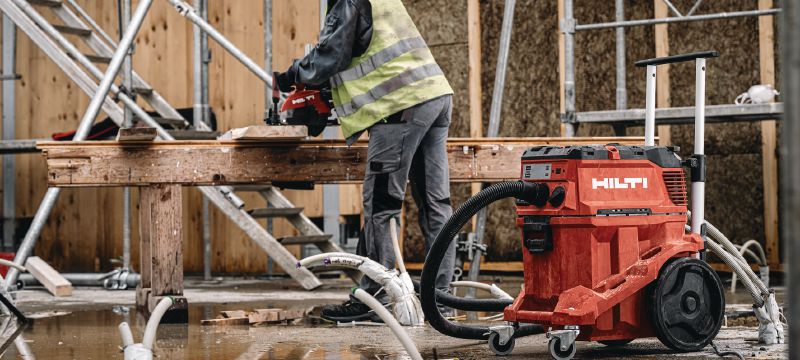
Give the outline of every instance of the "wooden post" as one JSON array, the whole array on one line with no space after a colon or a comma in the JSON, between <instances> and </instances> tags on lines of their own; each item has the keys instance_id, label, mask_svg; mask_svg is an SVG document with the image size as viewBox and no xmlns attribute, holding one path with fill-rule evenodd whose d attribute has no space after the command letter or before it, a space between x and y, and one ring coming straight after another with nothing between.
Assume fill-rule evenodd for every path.
<instances>
[{"instance_id":1,"label":"wooden post","mask_svg":"<svg viewBox=\"0 0 800 360\"><path fill-rule=\"evenodd\" d=\"M657 68L656 94L656 108L667 108L671 106L670 91L670 65L662 65ZM661 57L668 56L670 52L668 29L668 24L655 25L655 57ZM658 131L659 145L669 145L671 142L671 127L668 125L661 125L657 127ZM669 17L669 10L666 4L660 0L654 0L655 6L655 18L664 18Z\"/></svg>"},{"instance_id":2,"label":"wooden post","mask_svg":"<svg viewBox=\"0 0 800 360\"><path fill-rule=\"evenodd\" d=\"M779 248L778 217L778 161L776 153L777 145L776 120L761 121L762 149L762 165L764 196L764 217L766 254L769 265L777 269L781 262ZM770 16L763 16L758 18L759 34L759 47L760 79L762 84L775 84L774 35L774 18ZM773 0L758 0L758 10L773 9Z\"/></svg>"},{"instance_id":3,"label":"wooden post","mask_svg":"<svg viewBox=\"0 0 800 360\"><path fill-rule=\"evenodd\" d=\"M470 118L470 137L477 138L483 137L482 106L482 56L480 14L480 4L479 0L468 0L468 38L469 60L469 80ZM472 196L480 191L481 183L471 183L471 190ZM474 228L476 219L473 217L473 226Z\"/></svg>"},{"instance_id":4,"label":"wooden post","mask_svg":"<svg viewBox=\"0 0 800 360\"><path fill-rule=\"evenodd\" d=\"M162 322L175 322L184 323L188 321L188 304L183 296L182 215L182 190L180 185L159 184L141 188L140 195L141 261L142 282L137 290L137 307L143 308L149 313L164 296L173 296L177 301L164 317Z\"/></svg>"}]
</instances>

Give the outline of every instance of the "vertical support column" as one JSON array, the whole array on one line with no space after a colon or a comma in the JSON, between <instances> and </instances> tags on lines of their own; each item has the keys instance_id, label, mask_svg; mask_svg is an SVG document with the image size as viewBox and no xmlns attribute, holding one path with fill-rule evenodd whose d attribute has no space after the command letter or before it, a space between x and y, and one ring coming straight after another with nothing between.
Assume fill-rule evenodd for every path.
<instances>
[{"instance_id":1,"label":"vertical support column","mask_svg":"<svg viewBox=\"0 0 800 360\"><path fill-rule=\"evenodd\" d=\"M575 78L575 66L574 39L575 33L574 4L573 0L564 0L564 16L561 27L564 39L564 109L562 122L565 124L564 136L569 137L575 137L577 133L577 128L579 124L575 123L576 109Z\"/></svg>"},{"instance_id":2,"label":"vertical support column","mask_svg":"<svg viewBox=\"0 0 800 360\"><path fill-rule=\"evenodd\" d=\"M341 244L340 217L340 185L323 185L323 222L324 232L333 236L332 241ZM324 27L327 14L327 0L320 0L320 30ZM339 131L337 128L327 127L323 133L323 139L335 139L339 137Z\"/></svg>"},{"instance_id":3,"label":"vertical support column","mask_svg":"<svg viewBox=\"0 0 800 360\"><path fill-rule=\"evenodd\" d=\"M666 108L671 106L670 93L670 64L665 64L658 67L657 71L656 94L656 108ZM655 57L662 57L669 56L670 50L668 28L668 24L655 25ZM671 125L660 125L658 128L659 144L663 146L671 143ZM669 17L669 10L666 4L660 0L654 0L655 4L654 16L656 19Z\"/></svg>"},{"instance_id":4,"label":"vertical support column","mask_svg":"<svg viewBox=\"0 0 800 360\"><path fill-rule=\"evenodd\" d=\"M480 10L480 4L479 0L468 0L468 38L469 68L468 73L469 95L469 129L471 138L479 138L483 137L483 124L482 120L483 112L482 101L483 97L482 88L482 52L481 33ZM481 187L481 183L473 183L471 186L471 191L473 195L480 191ZM477 226L473 218L473 229Z\"/></svg>"},{"instance_id":5,"label":"vertical support column","mask_svg":"<svg viewBox=\"0 0 800 360\"><path fill-rule=\"evenodd\" d=\"M2 74L4 78L2 88L2 140L15 140L15 83L12 79L16 74L15 58L16 54L16 26L7 16L3 15L2 20ZM15 154L3 155L3 166L2 170L3 180L3 237L2 248L7 251L13 248L16 224L16 209L15 205L16 189Z\"/></svg>"},{"instance_id":6,"label":"vertical support column","mask_svg":"<svg viewBox=\"0 0 800 360\"><path fill-rule=\"evenodd\" d=\"M784 201L782 235L786 239L787 251L786 255L788 272L788 313L795 314L800 313L800 263L800 242L787 240L794 238L800 231L800 142L796 141L800 138L800 101L796 100L800 98L800 45L797 40L800 36L800 4L796 1L783 2L782 44L783 90L785 102L785 120L782 125L782 140L781 156L783 168L781 183L783 191ZM800 317L791 315L788 319L790 334L800 334ZM788 341L789 351L789 358L800 358L800 341Z\"/></svg>"},{"instance_id":7,"label":"vertical support column","mask_svg":"<svg viewBox=\"0 0 800 360\"><path fill-rule=\"evenodd\" d=\"M123 268L127 269L131 269L131 255L130 251L131 243L131 213L130 209L131 203L131 188L126 186L123 190L123 229L122 233L123 243ZM123 85L131 94L135 98L133 91L133 69L132 58L134 50L133 44L129 50L123 64ZM129 26L131 18L131 0L123 0L122 19L122 23L120 27L120 40L124 32ZM132 109L126 104L124 108L124 122L123 127L129 128L133 126L134 115Z\"/></svg>"},{"instance_id":8,"label":"vertical support column","mask_svg":"<svg viewBox=\"0 0 800 360\"><path fill-rule=\"evenodd\" d=\"M566 100L565 95L566 91L565 84L566 61L565 48L565 37L560 25L557 30L558 36L558 52L559 74L559 113L564 115L566 107L565 104ZM565 11L564 6L564 0L558 0L557 9L559 22L563 24L564 15ZM561 121L559 125L560 129L560 136L565 137L566 135L566 125Z\"/></svg>"},{"instance_id":9,"label":"vertical support column","mask_svg":"<svg viewBox=\"0 0 800 360\"><path fill-rule=\"evenodd\" d=\"M779 194L778 171L776 120L761 121L762 151L762 167L764 194L764 235L767 260L771 267L778 268L781 262L779 241L778 218L778 198ZM762 84L770 84L775 85L774 20L772 16L762 16L758 18L759 34L759 49L760 79ZM758 0L758 10L772 9L774 0Z\"/></svg>"},{"instance_id":10,"label":"vertical support column","mask_svg":"<svg viewBox=\"0 0 800 360\"><path fill-rule=\"evenodd\" d=\"M141 255L142 281L137 291L136 306L149 312L153 310L162 297L169 296L176 298L176 302L161 322L171 322L184 323L188 321L188 304L183 296L182 219L182 190L180 185L168 185L160 184L141 188L140 205L140 216L142 256Z\"/></svg>"},{"instance_id":11,"label":"vertical support column","mask_svg":"<svg viewBox=\"0 0 800 360\"><path fill-rule=\"evenodd\" d=\"M627 109L626 71L626 52L625 31L625 27L618 27L616 30L616 110L623 110ZM616 14L615 21L620 22L625 21L625 13L624 0L616 0L615 6Z\"/></svg>"},{"instance_id":12,"label":"vertical support column","mask_svg":"<svg viewBox=\"0 0 800 360\"><path fill-rule=\"evenodd\" d=\"M206 34L198 25L193 24L193 92L194 102L193 113L195 122L202 122L211 127L210 120L208 67L210 59L208 47L208 38ZM211 280L211 270L212 254L210 214L209 208L209 200L203 196L201 206L202 228L204 280ZM194 0L194 6L204 20L207 20L208 9L207 6L207 0Z\"/></svg>"}]
</instances>

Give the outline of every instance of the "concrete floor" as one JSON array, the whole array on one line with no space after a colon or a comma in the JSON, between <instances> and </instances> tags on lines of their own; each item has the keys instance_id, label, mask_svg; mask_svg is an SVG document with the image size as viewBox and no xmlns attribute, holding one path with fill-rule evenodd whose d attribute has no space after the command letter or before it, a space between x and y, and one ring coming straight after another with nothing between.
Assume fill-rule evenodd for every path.
<instances>
[{"instance_id":1,"label":"concrete floor","mask_svg":"<svg viewBox=\"0 0 800 360\"><path fill-rule=\"evenodd\" d=\"M277 325L226 327L203 327L199 325L201 319L214 318L219 311L273 307L291 309L314 309L321 305L346 301L350 282L328 279L324 287L311 293L302 290L288 280L229 280L209 283L190 279L187 283L186 297L190 303L190 325L162 325L159 330L156 356L165 359L406 359L405 352L387 328L382 326L344 328L311 320L300 321L290 325ZM29 289L18 292L18 307L36 319L23 335L37 359L122 359L117 325L124 320L132 324L135 339L139 342L146 320L134 311L134 291L109 291L98 289L77 289L71 298L55 299L41 289ZM407 329L426 359L433 358L434 348L439 358L478 359L495 358L484 342L469 341L447 338L428 326ZM595 343L579 343L577 358L600 358L607 359L626 358L663 359L677 357L688 359L719 358L710 351L687 354L674 354L654 339L640 339L621 349L611 349ZM739 350L747 359L786 359L785 346L760 347L756 342L756 329L751 327L724 327L715 342L721 350ZM514 352L507 359L549 359L545 336L533 336L518 340ZM13 346L1 359L18 359L18 355ZM503 284L507 287L518 289L517 280L505 278ZM733 303L743 303L747 298L737 295L728 300ZM731 305L728 309L746 308L746 305Z\"/></svg>"}]
</instances>

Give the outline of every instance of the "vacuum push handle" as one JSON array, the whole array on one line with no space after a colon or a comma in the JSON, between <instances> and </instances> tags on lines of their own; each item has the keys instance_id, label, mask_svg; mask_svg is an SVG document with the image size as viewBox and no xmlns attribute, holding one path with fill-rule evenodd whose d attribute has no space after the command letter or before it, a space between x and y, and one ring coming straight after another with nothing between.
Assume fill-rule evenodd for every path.
<instances>
[{"instance_id":1,"label":"vacuum push handle","mask_svg":"<svg viewBox=\"0 0 800 360\"><path fill-rule=\"evenodd\" d=\"M710 50L712 51L707 51L684 54L642 60L635 62L635 67L645 67L651 65L655 66L680 62L684 62L698 59L703 58L715 58L720 56L718 51Z\"/></svg>"},{"instance_id":2,"label":"vacuum push handle","mask_svg":"<svg viewBox=\"0 0 800 360\"><path fill-rule=\"evenodd\" d=\"M638 67L646 67L647 78L646 87L645 132L645 146L655 146L656 75L656 66L661 65L694 60L696 73L695 110L695 127L694 156L696 166L693 170L691 189L691 208L692 212L691 225L691 231L704 236L705 178L706 161L704 148L705 128L706 59L719 57L719 53L714 50L643 60L634 63Z\"/></svg>"}]
</instances>

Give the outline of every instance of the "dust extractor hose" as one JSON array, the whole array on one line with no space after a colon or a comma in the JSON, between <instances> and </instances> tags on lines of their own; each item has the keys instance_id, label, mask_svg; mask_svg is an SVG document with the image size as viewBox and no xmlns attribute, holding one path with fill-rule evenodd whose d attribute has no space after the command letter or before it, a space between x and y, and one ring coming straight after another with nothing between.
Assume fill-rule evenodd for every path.
<instances>
[{"instance_id":1,"label":"dust extractor hose","mask_svg":"<svg viewBox=\"0 0 800 360\"><path fill-rule=\"evenodd\" d=\"M488 187L466 201L462 206L458 208L439 233L429 251L422 271L420 291L423 312L427 321L442 334L458 338L483 340L488 339L489 331L488 327L462 325L449 321L441 314L437 305L437 294L435 286L435 282L443 257L457 234L466 223L481 209L496 201L507 198L516 198L538 206L543 206L549 198L550 192L546 184L533 183L520 181L499 183ZM514 338L544 332L541 325L524 325L515 331Z\"/></svg>"}]
</instances>

